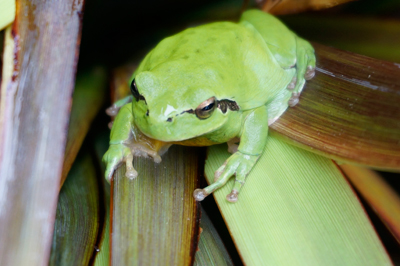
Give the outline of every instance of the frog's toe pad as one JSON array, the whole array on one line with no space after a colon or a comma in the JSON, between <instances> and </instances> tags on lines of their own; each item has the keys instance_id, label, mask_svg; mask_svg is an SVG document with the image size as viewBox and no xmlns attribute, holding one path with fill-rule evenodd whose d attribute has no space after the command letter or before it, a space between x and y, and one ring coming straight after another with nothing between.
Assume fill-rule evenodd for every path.
<instances>
[{"instance_id":1,"label":"frog's toe pad","mask_svg":"<svg viewBox=\"0 0 400 266\"><path fill-rule=\"evenodd\" d=\"M290 91L294 90L297 82L297 78L298 77L294 76L289 84L288 83L287 89Z\"/></svg>"},{"instance_id":2,"label":"frog's toe pad","mask_svg":"<svg viewBox=\"0 0 400 266\"><path fill-rule=\"evenodd\" d=\"M115 117L118 113L120 109L117 105L113 104L113 105L106 109L106 114L112 117Z\"/></svg>"},{"instance_id":3,"label":"frog's toe pad","mask_svg":"<svg viewBox=\"0 0 400 266\"><path fill-rule=\"evenodd\" d=\"M226 196L227 201L232 202L230 203L234 203L238 201L238 197L239 191L238 191L234 189L233 189L231 193Z\"/></svg>"},{"instance_id":4,"label":"frog's toe pad","mask_svg":"<svg viewBox=\"0 0 400 266\"><path fill-rule=\"evenodd\" d=\"M125 173L125 176L130 179L134 179L138 176L138 172L133 168L129 169L127 169Z\"/></svg>"},{"instance_id":5,"label":"frog's toe pad","mask_svg":"<svg viewBox=\"0 0 400 266\"><path fill-rule=\"evenodd\" d=\"M299 101L299 97L301 95L298 93L292 93L292 95L288 102L288 104L290 107L294 107Z\"/></svg>"},{"instance_id":6,"label":"frog's toe pad","mask_svg":"<svg viewBox=\"0 0 400 266\"><path fill-rule=\"evenodd\" d=\"M315 67L311 66L308 66L306 72L304 76L305 79L308 80L312 79L315 75Z\"/></svg>"},{"instance_id":7,"label":"frog's toe pad","mask_svg":"<svg viewBox=\"0 0 400 266\"><path fill-rule=\"evenodd\" d=\"M193 195L196 201L201 201L205 199L209 194L203 189L196 189L195 191L194 189Z\"/></svg>"}]
</instances>

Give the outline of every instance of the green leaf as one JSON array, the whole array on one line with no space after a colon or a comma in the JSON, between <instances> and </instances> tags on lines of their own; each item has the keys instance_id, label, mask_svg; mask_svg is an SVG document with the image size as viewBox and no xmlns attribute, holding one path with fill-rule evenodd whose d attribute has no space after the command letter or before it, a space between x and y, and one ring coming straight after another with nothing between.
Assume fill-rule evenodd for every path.
<instances>
[{"instance_id":1,"label":"green leaf","mask_svg":"<svg viewBox=\"0 0 400 266\"><path fill-rule=\"evenodd\" d=\"M256 165L247 178L246 184L240 193L238 202L233 204L228 202L225 198L231 191L233 184L232 178L225 186L214 193L215 198L238 250L246 265L391 265L390 260L355 194L335 164L330 160L287 144L269 136L265 151ZM226 145L210 146L205 171L208 182L213 182L215 170L219 167L229 155L226 150Z\"/></svg>"},{"instance_id":2,"label":"green leaf","mask_svg":"<svg viewBox=\"0 0 400 266\"><path fill-rule=\"evenodd\" d=\"M194 266L213 266L234 265L219 235L207 214L202 207L202 211L200 225L201 231L199 243L197 253L196 251Z\"/></svg>"},{"instance_id":3,"label":"green leaf","mask_svg":"<svg viewBox=\"0 0 400 266\"><path fill-rule=\"evenodd\" d=\"M90 260L95 254L97 247L95 246L101 218L100 205L100 189L97 182L97 178L92 159L87 152L78 158L72 168L65 183L60 192L56 216L56 220L54 230L52 250L49 265L88 265Z\"/></svg>"}]
</instances>

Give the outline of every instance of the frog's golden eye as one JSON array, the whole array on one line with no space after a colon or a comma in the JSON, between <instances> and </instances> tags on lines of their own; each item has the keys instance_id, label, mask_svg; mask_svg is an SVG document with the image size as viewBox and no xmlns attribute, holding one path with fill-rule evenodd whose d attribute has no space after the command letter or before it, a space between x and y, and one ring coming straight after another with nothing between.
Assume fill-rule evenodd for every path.
<instances>
[{"instance_id":1,"label":"frog's golden eye","mask_svg":"<svg viewBox=\"0 0 400 266\"><path fill-rule=\"evenodd\" d=\"M216 101L215 97L211 97L202 103L197 107L195 111L196 115L199 119L205 119L209 118L215 109L216 105Z\"/></svg>"},{"instance_id":2,"label":"frog's golden eye","mask_svg":"<svg viewBox=\"0 0 400 266\"><path fill-rule=\"evenodd\" d=\"M132 94L136 100L137 101L141 100L145 100L145 98L140 94L139 94L136 84L135 80L134 78L131 84L130 89Z\"/></svg>"}]
</instances>

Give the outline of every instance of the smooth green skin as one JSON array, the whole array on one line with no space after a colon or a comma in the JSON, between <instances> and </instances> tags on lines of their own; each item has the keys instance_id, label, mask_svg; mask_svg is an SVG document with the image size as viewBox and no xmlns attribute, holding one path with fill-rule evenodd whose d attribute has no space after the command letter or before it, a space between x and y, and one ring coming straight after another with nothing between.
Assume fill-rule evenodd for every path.
<instances>
[{"instance_id":1,"label":"smooth green skin","mask_svg":"<svg viewBox=\"0 0 400 266\"><path fill-rule=\"evenodd\" d=\"M293 33L277 19L271 15L257 10L250 10L243 14L239 23L219 22L188 29L162 41L147 55L133 75L139 92L146 99L136 101L123 105L114 122L111 132L110 148L102 159L107 164L106 177L110 181L114 170L132 151L123 144L132 139L132 128L136 127L148 137L166 142L176 142L201 138L210 141L206 145L213 143L224 143L236 137L240 138L238 149L216 173L216 182L204 189L195 191L195 199L200 200L226 183L232 175L236 175L236 182L231 194L227 198L231 201L237 201L237 195L247 176L264 149L267 140L268 122L272 123L287 109L289 100L296 103L306 80L313 77L315 66L314 50L310 44ZM203 102L212 97L218 100L234 100L241 109L234 111L228 109L225 113L217 107L209 118L201 120L193 113L184 111L194 110Z\"/></svg>"}]
</instances>

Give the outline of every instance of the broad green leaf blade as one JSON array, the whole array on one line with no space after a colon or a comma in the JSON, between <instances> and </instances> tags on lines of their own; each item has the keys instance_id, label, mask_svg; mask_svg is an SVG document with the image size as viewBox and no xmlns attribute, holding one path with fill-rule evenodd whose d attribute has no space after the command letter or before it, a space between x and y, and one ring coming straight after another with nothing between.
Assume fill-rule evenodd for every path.
<instances>
[{"instance_id":1,"label":"broad green leaf blade","mask_svg":"<svg viewBox=\"0 0 400 266\"><path fill-rule=\"evenodd\" d=\"M11 36L6 34L6 38L15 38L14 46L6 57L10 57L13 70L10 77L8 71L2 75L0 125L0 265L43 265L48 263L52 239L52 234L63 161L72 94L74 86L80 35L83 1L66 0L62 1L19 0ZM8 70L11 66L5 66Z\"/></svg>"},{"instance_id":2,"label":"broad green leaf blade","mask_svg":"<svg viewBox=\"0 0 400 266\"><path fill-rule=\"evenodd\" d=\"M15 0L0 0L0 31L4 29L5 27L13 22L15 17Z\"/></svg>"},{"instance_id":3,"label":"broad green leaf blade","mask_svg":"<svg viewBox=\"0 0 400 266\"><path fill-rule=\"evenodd\" d=\"M314 152L342 161L382 169L400 171L400 144L399 140L400 132L400 68L398 64L383 61L319 45L314 43L317 56L317 65L315 77L307 83L301 95L299 104L287 110L271 127L273 133L277 133L294 144Z\"/></svg>"},{"instance_id":4,"label":"broad green leaf blade","mask_svg":"<svg viewBox=\"0 0 400 266\"><path fill-rule=\"evenodd\" d=\"M193 199L193 192L199 185L200 163L205 163L201 160L200 149L178 146L174 146L163 156L163 160L159 165L148 159L134 158L133 164L139 175L134 181L125 177L125 166L119 167L114 175L114 179L112 187L112 229L111 260L113 265L192 265L196 251L199 231L199 204Z\"/></svg>"},{"instance_id":5,"label":"broad green leaf blade","mask_svg":"<svg viewBox=\"0 0 400 266\"><path fill-rule=\"evenodd\" d=\"M64 159L63 170L61 180L61 187L65 180L85 137L94 118L104 104L106 95L106 80L107 76L104 69L99 67L79 74L76 81L70 117L70 120Z\"/></svg>"},{"instance_id":6,"label":"broad green leaf blade","mask_svg":"<svg viewBox=\"0 0 400 266\"><path fill-rule=\"evenodd\" d=\"M52 248L49 265L59 266L66 265L87 265L96 252L96 242L101 218L100 203L100 189L97 182L97 178L93 160L88 153L84 153L77 159L71 170L65 183L60 192L57 209Z\"/></svg>"},{"instance_id":7,"label":"broad green leaf blade","mask_svg":"<svg viewBox=\"0 0 400 266\"><path fill-rule=\"evenodd\" d=\"M308 40L314 41L319 43L363 55L393 62L400 62L400 21L393 19L384 19L373 17L352 16L348 17L334 15L328 16L315 15L311 16L299 15L296 16L282 17L283 22L300 36Z\"/></svg>"},{"instance_id":8,"label":"broad green leaf blade","mask_svg":"<svg viewBox=\"0 0 400 266\"><path fill-rule=\"evenodd\" d=\"M258 4L263 10L276 15L281 14L289 14L302 12L308 10L316 10L328 8L341 4L355 0L257 0Z\"/></svg>"},{"instance_id":9,"label":"broad green leaf blade","mask_svg":"<svg viewBox=\"0 0 400 266\"><path fill-rule=\"evenodd\" d=\"M197 253L196 251L194 266L213 266L234 265L219 235L207 214L202 207L202 211L200 225L201 231Z\"/></svg>"},{"instance_id":10,"label":"broad green leaf blade","mask_svg":"<svg viewBox=\"0 0 400 266\"><path fill-rule=\"evenodd\" d=\"M252 265L391 265L391 262L357 198L347 182L335 164L330 160L290 145L270 136L265 151L247 178L246 183L239 195L239 201L233 204L228 202L225 197L230 193L233 183L232 178L225 186L214 193L215 198L238 250L245 264ZM205 171L208 182L213 182L214 172L224 161L229 156L226 145L210 146Z\"/></svg>"},{"instance_id":11,"label":"broad green leaf blade","mask_svg":"<svg viewBox=\"0 0 400 266\"><path fill-rule=\"evenodd\" d=\"M351 165L340 165L340 167L353 185L385 224L400 244L400 197L378 173L369 169Z\"/></svg>"}]
</instances>

